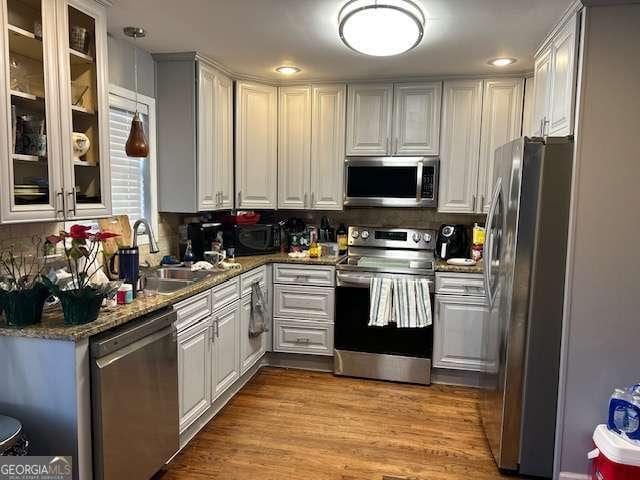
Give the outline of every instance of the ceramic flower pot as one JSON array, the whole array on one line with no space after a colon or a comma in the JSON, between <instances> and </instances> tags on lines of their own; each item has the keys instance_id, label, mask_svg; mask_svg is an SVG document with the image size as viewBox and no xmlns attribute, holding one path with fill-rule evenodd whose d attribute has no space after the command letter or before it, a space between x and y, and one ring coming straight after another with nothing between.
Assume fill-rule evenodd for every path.
<instances>
[{"instance_id":1,"label":"ceramic flower pot","mask_svg":"<svg viewBox=\"0 0 640 480\"><path fill-rule=\"evenodd\" d=\"M95 321L98 317L101 305L106 294L91 287L86 287L79 290L70 290L62 291L57 294L61 302L64 316L64 323L67 325L79 325L89 323Z\"/></svg>"},{"instance_id":2,"label":"ceramic flower pot","mask_svg":"<svg viewBox=\"0 0 640 480\"><path fill-rule=\"evenodd\" d=\"M49 293L47 289L44 285L38 283L33 288L26 290L2 291L0 298L8 325L17 327L26 326L38 323L41 321L44 303Z\"/></svg>"}]
</instances>

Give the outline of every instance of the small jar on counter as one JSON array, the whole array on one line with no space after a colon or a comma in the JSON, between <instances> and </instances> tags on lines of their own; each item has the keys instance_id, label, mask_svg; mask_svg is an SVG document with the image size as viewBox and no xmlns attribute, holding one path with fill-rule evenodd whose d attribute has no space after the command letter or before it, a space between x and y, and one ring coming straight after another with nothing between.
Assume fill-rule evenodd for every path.
<instances>
[{"instance_id":1,"label":"small jar on counter","mask_svg":"<svg viewBox=\"0 0 640 480\"><path fill-rule=\"evenodd\" d=\"M117 290L117 303L121 305L128 304L132 303L133 299L133 285L125 283Z\"/></svg>"}]
</instances>

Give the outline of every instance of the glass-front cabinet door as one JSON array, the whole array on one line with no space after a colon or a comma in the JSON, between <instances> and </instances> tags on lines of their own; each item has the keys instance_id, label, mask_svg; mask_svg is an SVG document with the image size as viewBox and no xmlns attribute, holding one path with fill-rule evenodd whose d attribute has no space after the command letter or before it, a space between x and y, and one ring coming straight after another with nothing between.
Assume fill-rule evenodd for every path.
<instances>
[{"instance_id":1,"label":"glass-front cabinet door","mask_svg":"<svg viewBox=\"0 0 640 480\"><path fill-rule=\"evenodd\" d=\"M103 7L90 0L58 0L60 85L61 137L66 204L66 218L71 219L90 219L111 215L108 118L108 99L106 13Z\"/></svg>"},{"instance_id":2,"label":"glass-front cabinet door","mask_svg":"<svg viewBox=\"0 0 640 480\"><path fill-rule=\"evenodd\" d=\"M3 222L15 222L41 220L59 220L64 218L64 204L60 155L60 142L57 56L56 43L55 2L48 0L0 0L3 34L0 40L3 68L0 72L0 80L4 85L0 100L0 112L5 113L4 121L0 121L0 144L2 148L0 176L2 191L0 197Z\"/></svg>"}]
</instances>

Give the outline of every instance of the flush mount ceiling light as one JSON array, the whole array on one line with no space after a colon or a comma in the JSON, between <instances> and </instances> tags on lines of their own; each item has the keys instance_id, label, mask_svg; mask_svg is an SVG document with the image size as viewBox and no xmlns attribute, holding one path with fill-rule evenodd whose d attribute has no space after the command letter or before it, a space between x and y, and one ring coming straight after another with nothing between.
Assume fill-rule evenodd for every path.
<instances>
[{"instance_id":1,"label":"flush mount ceiling light","mask_svg":"<svg viewBox=\"0 0 640 480\"><path fill-rule=\"evenodd\" d=\"M518 60L514 58L499 57L501 58L495 58L488 61L488 64L494 66L501 67L510 65L516 62Z\"/></svg>"},{"instance_id":2,"label":"flush mount ceiling light","mask_svg":"<svg viewBox=\"0 0 640 480\"><path fill-rule=\"evenodd\" d=\"M425 20L424 14L416 4L409 0L350 0L341 10L339 14L339 34L343 42L350 48L363 54L375 56L390 56L405 53L418 45L423 37Z\"/></svg>"},{"instance_id":3,"label":"flush mount ceiling light","mask_svg":"<svg viewBox=\"0 0 640 480\"><path fill-rule=\"evenodd\" d=\"M284 75L292 75L300 72L301 70L300 68L293 66L281 66L275 69L278 73L280 73Z\"/></svg>"}]
</instances>

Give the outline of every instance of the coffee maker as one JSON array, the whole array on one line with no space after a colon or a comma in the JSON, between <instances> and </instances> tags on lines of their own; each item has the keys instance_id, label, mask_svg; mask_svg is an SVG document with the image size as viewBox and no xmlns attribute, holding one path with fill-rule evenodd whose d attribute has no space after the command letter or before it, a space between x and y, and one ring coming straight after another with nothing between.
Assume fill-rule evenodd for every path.
<instances>
[{"instance_id":1,"label":"coffee maker","mask_svg":"<svg viewBox=\"0 0 640 480\"><path fill-rule=\"evenodd\" d=\"M464 225L448 225L444 224L440 226L436 243L436 257L444 260L452 258L468 258L470 254L470 242L468 228Z\"/></svg>"}]
</instances>

